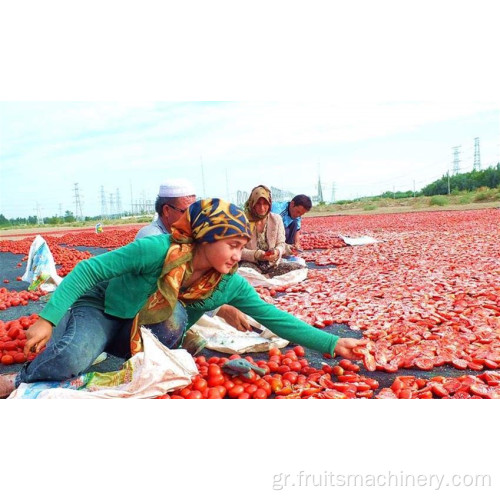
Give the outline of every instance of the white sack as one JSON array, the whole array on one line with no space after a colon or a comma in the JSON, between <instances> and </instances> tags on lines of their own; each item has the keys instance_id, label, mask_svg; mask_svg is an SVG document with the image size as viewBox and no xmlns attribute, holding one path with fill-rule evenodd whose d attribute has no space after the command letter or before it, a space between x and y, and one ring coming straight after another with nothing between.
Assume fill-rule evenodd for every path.
<instances>
[{"instance_id":1,"label":"white sack","mask_svg":"<svg viewBox=\"0 0 500 500\"><path fill-rule=\"evenodd\" d=\"M200 335L207 340L206 348L214 350L223 353L238 354L253 352L266 352L272 347L284 348L290 342L281 338L255 321L251 318L247 318L252 325L263 330L262 334L255 332L241 332L231 326L218 316L211 317L207 315L203 315L197 323L192 326L190 330Z\"/></svg>"}]
</instances>

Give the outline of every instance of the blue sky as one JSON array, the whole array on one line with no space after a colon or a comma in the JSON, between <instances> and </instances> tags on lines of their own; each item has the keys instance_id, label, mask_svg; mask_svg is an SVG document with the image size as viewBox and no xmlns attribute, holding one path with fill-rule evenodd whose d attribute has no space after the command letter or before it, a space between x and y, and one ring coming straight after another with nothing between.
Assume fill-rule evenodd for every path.
<instances>
[{"instance_id":1,"label":"blue sky","mask_svg":"<svg viewBox=\"0 0 500 500\"><path fill-rule=\"evenodd\" d=\"M9 48L0 53L0 212L7 217L34 215L50 216L68 210L75 211L74 189L77 182L84 215L99 215L101 185L107 197L119 191L123 209L129 209L132 201L155 198L160 183L170 177L190 177L201 195L235 199L236 191L249 191L260 182L292 192L313 195L320 175L325 198L338 200L395 190L419 189L452 168L454 146L459 146L462 171L472 169L475 137L479 137L483 168L500 160L500 109L497 68L497 26L494 2L479 0L474 3L423 0L412 7L394 0L339 2L318 1L307 8L296 2L255 2L245 11L228 1L170 3L145 1L139 10L126 3L88 1L85 10L57 0L45 3L29 2L29 17L25 2L0 7L0 46Z\"/></svg>"},{"instance_id":2,"label":"blue sky","mask_svg":"<svg viewBox=\"0 0 500 500\"><path fill-rule=\"evenodd\" d=\"M474 154L474 138L479 136L482 167L500 162L500 113L488 103L442 104L434 102L362 103L357 104L269 102L0 102L1 163L0 212L9 218L39 213L47 217L68 210L75 211L75 186L77 182L84 215L99 215L102 185L107 199L119 191L123 209L131 209L131 200L154 199L160 182L173 177L189 177L200 195L223 197L236 201L237 190L250 191L254 185L263 183L296 193L315 194L319 175L322 181L324 197L338 200L396 190L418 189L444 174L453 164L452 146L460 146L461 171L472 170Z\"/></svg>"}]
</instances>

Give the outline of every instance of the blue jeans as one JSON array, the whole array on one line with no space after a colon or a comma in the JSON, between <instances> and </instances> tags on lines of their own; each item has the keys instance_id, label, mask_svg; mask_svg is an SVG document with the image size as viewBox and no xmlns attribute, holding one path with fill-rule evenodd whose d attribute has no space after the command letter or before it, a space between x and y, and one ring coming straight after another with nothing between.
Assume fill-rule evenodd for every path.
<instances>
[{"instance_id":1,"label":"blue jeans","mask_svg":"<svg viewBox=\"0 0 500 500\"><path fill-rule=\"evenodd\" d=\"M16 386L23 382L27 383L39 381L58 381L73 378L83 373L89 369L96 358L104 351L117 356L125 358L130 358L130 332L133 319L122 319L106 314L102 310L88 306L78 306L69 310L54 330L51 337L45 349L31 362L24 365L16 378ZM176 348L183 335L187 322L187 315L183 306L177 303L172 315L169 319L162 323L151 325L144 325L154 333L163 344L170 348Z\"/></svg>"}]
</instances>

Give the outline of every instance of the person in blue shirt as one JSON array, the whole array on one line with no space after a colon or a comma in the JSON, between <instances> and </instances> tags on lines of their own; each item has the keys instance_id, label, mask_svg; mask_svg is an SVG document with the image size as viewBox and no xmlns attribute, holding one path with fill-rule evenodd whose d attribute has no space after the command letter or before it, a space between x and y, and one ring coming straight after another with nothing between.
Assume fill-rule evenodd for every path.
<instances>
[{"instance_id":1,"label":"person in blue shirt","mask_svg":"<svg viewBox=\"0 0 500 500\"><path fill-rule=\"evenodd\" d=\"M301 226L301 218L303 215L311 210L312 204L311 200L308 196L301 194L296 196L289 202L274 202L273 201L271 211L281 215L285 228L285 242L298 250L301 250L299 234Z\"/></svg>"}]
</instances>

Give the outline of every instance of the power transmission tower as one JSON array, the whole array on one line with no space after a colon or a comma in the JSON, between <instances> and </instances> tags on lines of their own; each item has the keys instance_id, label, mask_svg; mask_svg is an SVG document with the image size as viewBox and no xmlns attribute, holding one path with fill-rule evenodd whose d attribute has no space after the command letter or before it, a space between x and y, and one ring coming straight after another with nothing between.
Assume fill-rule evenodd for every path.
<instances>
[{"instance_id":1,"label":"power transmission tower","mask_svg":"<svg viewBox=\"0 0 500 500\"><path fill-rule=\"evenodd\" d=\"M454 156L453 163L453 175L455 175L459 173L460 167L459 168L460 160L460 153L459 148L462 146L456 146L452 148L453 150L453 158Z\"/></svg>"},{"instance_id":2,"label":"power transmission tower","mask_svg":"<svg viewBox=\"0 0 500 500\"><path fill-rule=\"evenodd\" d=\"M481 170L480 151L479 137L475 137L474 154L474 162L473 169L476 170Z\"/></svg>"},{"instance_id":3,"label":"power transmission tower","mask_svg":"<svg viewBox=\"0 0 500 500\"><path fill-rule=\"evenodd\" d=\"M78 183L74 183L74 187L75 209L75 218L78 220L83 220L82 205L79 190Z\"/></svg>"},{"instance_id":4,"label":"power transmission tower","mask_svg":"<svg viewBox=\"0 0 500 500\"><path fill-rule=\"evenodd\" d=\"M322 188L320 177L319 175L318 177L317 196L318 203L322 203L324 202Z\"/></svg>"},{"instance_id":5,"label":"power transmission tower","mask_svg":"<svg viewBox=\"0 0 500 500\"><path fill-rule=\"evenodd\" d=\"M118 216L120 216L122 211L121 207L121 203L120 192L119 188L117 188L116 193L116 212Z\"/></svg>"},{"instance_id":6,"label":"power transmission tower","mask_svg":"<svg viewBox=\"0 0 500 500\"><path fill-rule=\"evenodd\" d=\"M100 195L101 201L101 218L105 218L107 215L107 206L105 194L103 185L102 187L101 185Z\"/></svg>"},{"instance_id":7,"label":"power transmission tower","mask_svg":"<svg viewBox=\"0 0 500 500\"><path fill-rule=\"evenodd\" d=\"M41 208L40 204L37 201L36 205L36 209L37 215L36 214L37 220L37 224L39 225L43 225L44 223L42 215Z\"/></svg>"},{"instance_id":8,"label":"power transmission tower","mask_svg":"<svg viewBox=\"0 0 500 500\"><path fill-rule=\"evenodd\" d=\"M112 193L109 193L109 212L110 218L114 218L113 217L115 213L115 207L113 195Z\"/></svg>"}]
</instances>

